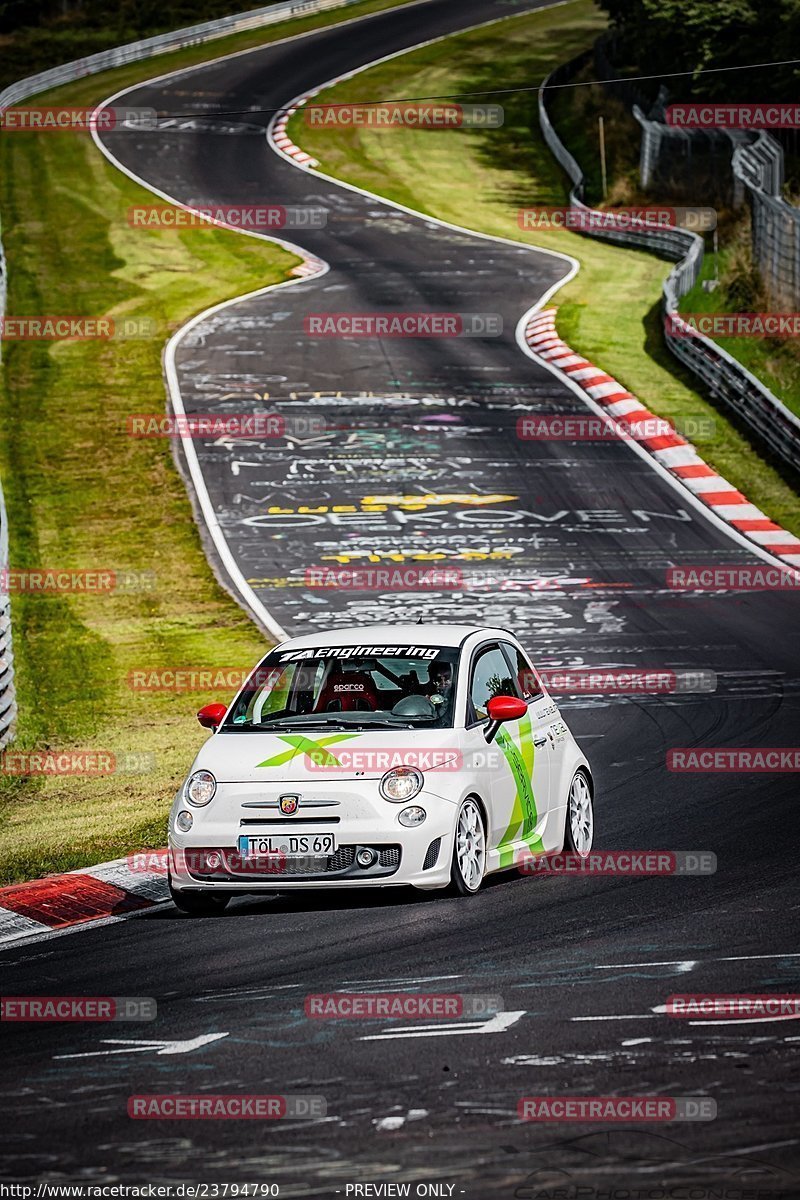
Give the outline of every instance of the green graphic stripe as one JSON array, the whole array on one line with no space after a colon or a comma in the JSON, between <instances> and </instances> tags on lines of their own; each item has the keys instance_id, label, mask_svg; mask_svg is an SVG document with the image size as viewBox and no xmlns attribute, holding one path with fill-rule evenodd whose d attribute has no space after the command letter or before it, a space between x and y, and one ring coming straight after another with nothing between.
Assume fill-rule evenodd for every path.
<instances>
[{"instance_id":1,"label":"green graphic stripe","mask_svg":"<svg viewBox=\"0 0 800 1200\"><path fill-rule=\"evenodd\" d=\"M357 733L352 734L339 734L314 741L302 735L280 735L279 740L289 745L290 749L282 752L256 765L258 767L270 767L279 766L289 761L298 754L304 754L314 766L341 766L340 761L329 751L325 747L343 742L361 736Z\"/></svg>"},{"instance_id":2,"label":"green graphic stripe","mask_svg":"<svg viewBox=\"0 0 800 1200\"><path fill-rule=\"evenodd\" d=\"M541 838L534 834L537 818L537 812L532 783L534 760L534 749L530 716L528 712L519 722L519 746L507 728L500 729L496 740L506 760L514 780L516 793L510 821L499 846L501 867L512 866L514 859L514 849L512 843L523 840L533 853L544 849Z\"/></svg>"}]
</instances>

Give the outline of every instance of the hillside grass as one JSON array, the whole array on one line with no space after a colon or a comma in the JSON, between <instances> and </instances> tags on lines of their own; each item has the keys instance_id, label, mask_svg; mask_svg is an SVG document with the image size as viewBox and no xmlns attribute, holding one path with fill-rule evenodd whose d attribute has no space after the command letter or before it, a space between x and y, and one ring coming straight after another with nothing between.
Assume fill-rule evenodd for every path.
<instances>
[{"instance_id":1,"label":"hillside grass","mask_svg":"<svg viewBox=\"0 0 800 1200\"><path fill-rule=\"evenodd\" d=\"M138 230L127 226L127 208L153 197L110 165L86 133L16 133L0 138L0 211L9 275L8 315L140 316L156 322L156 335L145 340L3 343L0 465L9 518L11 568L98 569L151 574L153 588L124 593L12 595L12 626L20 716L14 750L105 750L128 769L97 778L64 775L26 776L0 771L0 884L32 878L165 844L167 809L197 749L208 735L193 718L200 704L223 696L133 692L127 682L132 669L180 666L248 668L265 652L265 640L244 612L216 582L204 555L187 494L166 439L135 440L125 434L128 414L166 410L161 355L170 332L213 303L287 278L298 259L273 244L220 229ZM37 97L36 103L93 106L112 92L168 70L391 6L390 0L371 0L364 4L231 37L87 78Z\"/></svg>"}]
</instances>

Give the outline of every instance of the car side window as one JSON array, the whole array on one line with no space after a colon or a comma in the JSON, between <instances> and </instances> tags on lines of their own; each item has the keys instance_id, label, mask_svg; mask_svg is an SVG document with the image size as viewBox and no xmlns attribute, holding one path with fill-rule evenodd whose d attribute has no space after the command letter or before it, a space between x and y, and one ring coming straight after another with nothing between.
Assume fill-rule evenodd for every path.
<instances>
[{"instance_id":1,"label":"car side window","mask_svg":"<svg viewBox=\"0 0 800 1200\"><path fill-rule=\"evenodd\" d=\"M511 664L523 698L527 701L537 699L544 694L539 680L532 666L522 651L509 643L501 643L502 648L505 652Z\"/></svg>"},{"instance_id":2,"label":"car side window","mask_svg":"<svg viewBox=\"0 0 800 1200\"><path fill-rule=\"evenodd\" d=\"M520 696L520 692L512 676L509 663L498 645L494 644L480 650L473 662L470 686L470 698L474 721L486 720L488 716L487 707L489 699L498 695Z\"/></svg>"}]
</instances>

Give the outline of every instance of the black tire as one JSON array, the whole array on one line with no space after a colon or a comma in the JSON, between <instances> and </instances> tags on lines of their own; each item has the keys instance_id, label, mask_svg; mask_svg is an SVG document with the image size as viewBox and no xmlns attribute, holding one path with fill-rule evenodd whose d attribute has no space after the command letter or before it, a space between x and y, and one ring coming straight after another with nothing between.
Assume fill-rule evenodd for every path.
<instances>
[{"instance_id":1,"label":"black tire","mask_svg":"<svg viewBox=\"0 0 800 1200\"><path fill-rule=\"evenodd\" d=\"M487 840L485 824L481 808L477 801L469 797L460 804L454 828L454 840L451 867L450 884L448 890L448 894L461 897L468 897L476 895L479 891L485 874L486 862L486 844ZM471 810L475 813L482 840L482 861L480 865L480 877L473 887L465 877L459 859L459 828L464 812Z\"/></svg>"},{"instance_id":2,"label":"black tire","mask_svg":"<svg viewBox=\"0 0 800 1200\"><path fill-rule=\"evenodd\" d=\"M182 912L192 916L201 917L207 917L219 915L224 911L230 901L230 896L213 892L191 891L182 891L174 889L170 877L169 882L170 895L175 906Z\"/></svg>"},{"instance_id":3,"label":"black tire","mask_svg":"<svg viewBox=\"0 0 800 1200\"><path fill-rule=\"evenodd\" d=\"M585 857L590 853L593 845L594 829L593 789L591 780L584 768L579 768L575 775L571 784L565 818L564 851L570 853ZM572 829L571 814L573 788L578 780L582 781L588 793L589 817L589 844L587 848L584 842L583 848L579 848Z\"/></svg>"}]
</instances>

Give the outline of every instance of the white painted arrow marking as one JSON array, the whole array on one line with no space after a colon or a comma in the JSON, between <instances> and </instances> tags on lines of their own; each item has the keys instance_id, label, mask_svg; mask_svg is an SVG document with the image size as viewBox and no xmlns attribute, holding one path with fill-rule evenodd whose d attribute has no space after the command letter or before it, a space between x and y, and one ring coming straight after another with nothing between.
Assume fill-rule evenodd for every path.
<instances>
[{"instance_id":1,"label":"white painted arrow marking","mask_svg":"<svg viewBox=\"0 0 800 1200\"><path fill-rule=\"evenodd\" d=\"M102 1044L120 1046L120 1049L101 1050L83 1053L52 1056L56 1059L70 1059L119 1054L153 1051L159 1055L185 1054L230 1035L226 1032L213 1034L203 1035L188 1040L160 1041L152 1041L137 1039L102 1039Z\"/></svg>"},{"instance_id":2,"label":"white painted arrow marking","mask_svg":"<svg viewBox=\"0 0 800 1200\"><path fill-rule=\"evenodd\" d=\"M642 1019L655 1019L659 1014L655 1012L650 1013L636 1014L617 1014L576 1016L569 1019L574 1022L597 1021L631 1020Z\"/></svg>"},{"instance_id":3,"label":"white painted arrow marking","mask_svg":"<svg viewBox=\"0 0 800 1200\"><path fill-rule=\"evenodd\" d=\"M800 1019L800 1012L787 1014L750 1017L739 1017L741 1018L730 1017L715 1019L707 1019L691 1020L687 1023L694 1026L746 1024L753 1023L757 1023L762 1024L770 1022Z\"/></svg>"},{"instance_id":4,"label":"white painted arrow marking","mask_svg":"<svg viewBox=\"0 0 800 1200\"><path fill-rule=\"evenodd\" d=\"M401 1115L392 1115L378 1119L373 1119L373 1123L377 1130L386 1131L394 1131L400 1129L407 1121L411 1122L423 1119L429 1115L428 1110L422 1109L410 1109L405 1116Z\"/></svg>"},{"instance_id":5,"label":"white painted arrow marking","mask_svg":"<svg viewBox=\"0 0 800 1200\"><path fill-rule=\"evenodd\" d=\"M239 437L235 438L227 435L222 435L212 441L211 445L215 447L221 447L230 450L243 446L260 446L261 442L257 440L243 438Z\"/></svg>"},{"instance_id":6,"label":"white painted arrow marking","mask_svg":"<svg viewBox=\"0 0 800 1200\"><path fill-rule=\"evenodd\" d=\"M392 1029L380 1034L363 1036L358 1040L380 1040L416 1037L445 1036L492 1033L502 1032L513 1025L525 1014L525 1010L498 1013L486 1021L476 1022L468 1022L462 1021L457 1023L407 1027Z\"/></svg>"}]
</instances>

